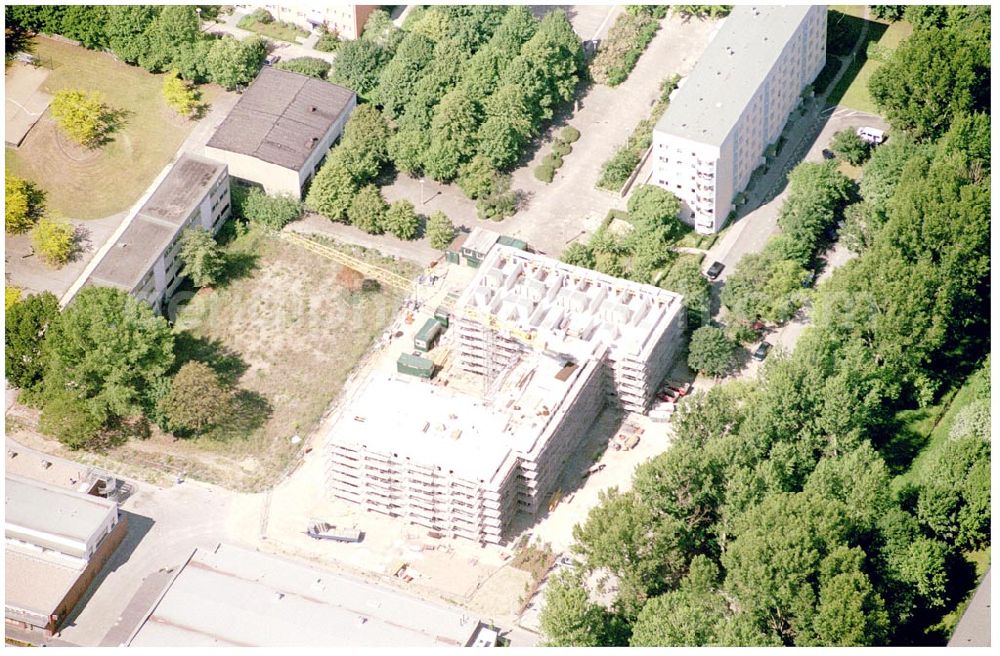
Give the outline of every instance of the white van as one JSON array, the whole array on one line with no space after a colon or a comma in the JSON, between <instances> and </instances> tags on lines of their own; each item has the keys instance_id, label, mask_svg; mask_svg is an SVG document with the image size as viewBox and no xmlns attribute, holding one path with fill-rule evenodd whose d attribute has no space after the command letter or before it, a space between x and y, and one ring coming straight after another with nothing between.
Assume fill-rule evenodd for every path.
<instances>
[{"instance_id":1,"label":"white van","mask_svg":"<svg viewBox=\"0 0 1000 656\"><path fill-rule=\"evenodd\" d=\"M856 132L861 139L872 145L878 145L884 142L885 138L885 131L871 127L859 127Z\"/></svg>"}]
</instances>

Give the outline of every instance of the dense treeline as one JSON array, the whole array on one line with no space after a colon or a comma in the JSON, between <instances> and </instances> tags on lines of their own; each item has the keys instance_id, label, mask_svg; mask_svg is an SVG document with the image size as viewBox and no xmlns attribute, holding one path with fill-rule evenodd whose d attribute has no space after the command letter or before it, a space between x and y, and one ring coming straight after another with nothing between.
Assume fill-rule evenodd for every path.
<instances>
[{"instance_id":1,"label":"dense treeline","mask_svg":"<svg viewBox=\"0 0 1000 656\"><path fill-rule=\"evenodd\" d=\"M541 625L553 645L895 645L944 643L938 623L976 584L965 552L989 546L990 512L988 406L976 404L919 475L901 485L920 446L897 419L898 410L927 405L973 370L988 350L990 162L988 117L972 113L959 93L936 138L905 113L892 117L894 147L879 148L864 170L860 194L868 209L862 251L815 291L812 326L804 332L791 357L772 359L756 383L731 382L690 398L675 414L671 449L636 469L632 491L608 493L574 533L580 564L550 582ZM828 205L819 205L796 217L783 214L784 230L804 218L806 242L814 232L807 222L827 223ZM898 67L910 57L902 46L888 65ZM917 28L915 39L940 27Z\"/></svg>"},{"instance_id":2,"label":"dense treeline","mask_svg":"<svg viewBox=\"0 0 1000 656\"><path fill-rule=\"evenodd\" d=\"M79 41L83 47L109 51L124 62L138 66L155 73L176 70L183 79L194 82L211 81L230 89L249 84L255 77L266 53L264 41L256 36L240 41L228 36L216 38L201 31L200 16L217 11L214 6L204 6L200 15L196 6L170 5L9 5L5 7L5 21L27 31L61 35Z\"/></svg>"},{"instance_id":3,"label":"dense treeline","mask_svg":"<svg viewBox=\"0 0 1000 656\"><path fill-rule=\"evenodd\" d=\"M386 143L379 142L379 160L409 175L424 175L441 182L455 181L468 197L476 200L480 218L500 217L514 213L516 201L504 171L513 166L558 106L572 99L583 65L582 47L564 13L557 9L538 21L525 6L432 6L413 13L401 31L388 24L376 39L368 37L341 48L329 79L352 87L372 106L378 108L389 133ZM316 179L308 206L338 221L346 214L347 177L339 157L331 157ZM353 182L358 188L375 181L372 176Z\"/></svg>"}]
</instances>

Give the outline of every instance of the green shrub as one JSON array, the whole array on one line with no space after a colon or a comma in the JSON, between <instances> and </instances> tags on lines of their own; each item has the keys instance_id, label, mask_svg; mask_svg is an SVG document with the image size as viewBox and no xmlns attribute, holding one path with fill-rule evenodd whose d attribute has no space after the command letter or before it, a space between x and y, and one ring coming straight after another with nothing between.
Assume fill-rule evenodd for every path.
<instances>
[{"instance_id":1,"label":"green shrub","mask_svg":"<svg viewBox=\"0 0 1000 656\"><path fill-rule=\"evenodd\" d=\"M342 43L338 33L334 31L322 34L317 41L314 47L315 50L323 52L334 52L339 49Z\"/></svg>"},{"instance_id":2,"label":"green shrub","mask_svg":"<svg viewBox=\"0 0 1000 656\"><path fill-rule=\"evenodd\" d=\"M575 143L580 138L580 134L579 130L572 126L565 126L560 133L560 137L563 142L569 144Z\"/></svg>"},{"instance_id":3,"label":"green shrub","mask_svg":"<svg viewBox=\"0 0 1000 656\"><path fill-rule=\"evenodd\" d=\"M571 153L573 149L571 145L565 142L560 140L556 140L553 145L552 149L552 153L556 156L562 158Z\"/></svg>"},{"instance_id":4,"label":"green shrub","mask_svg":"<svg viewBox=\"0 0 1000 656\"><path fill-rule=\"evenodd\" d=\"M609 32L608 37L602 42L590 67L591 75L595 81L614 87L625 81L641 55L648 45L659 28L659 23L657 19L645 11L622 13Z\"/></svg>"},{"instance_id":5,"label":"green shrub","mask_svg":"<svg viewBox=\"0 0 1000 656\"><path fill-rule=\"evenodd\" d=\"M300 57L291 59L286 61L282 61L275 65L275 68L286 70L321 79L325 78L331 67L330 63L322 59L311 57Z\"/></svg>"},{"instance_id":6,"label":"green shrub","mask_svg":"<svg viewBox=\"0 0 1000 656\"><path fill-rule=\"evenodd\" d=\"M535 168L534 173L535 177L542 182L549 183L553 180L555 171L553 167L550 164L544 163Z\"/></svg>"},{"instance_id":7,"label":"green shrub","mask_svg":"<svg viewBox=\"0 0 1000 656\"><path fill-rule=\"evenodd\" d=\"M238 28L254 31L258 24L271 24L274 20L273 16L265 9L261 8L256 10L240 19L237 24Z\"/></svg>"},{"instance_id":8,"label":"green shrub","mask_svg":"<svg viewBox=\"0 0 1000 656\"><path fill-rule=\"evenodd\" d=\"M271 196L266 195L261 189L254 187L241 201L241 212L243 217L250 221L275 230L281 230L287 223L301 218L303 211L303 206L301 202L289 195Z\"/></svg>"},{"instance_id":9,"label":"green shrub","mask_svg":"<svg viewBox=\"0 0 1000 656\"><path fill-rule=\"evenodd\" d=\"M550 153L543 158L542 164L550 166L555 170L561 167L563 163L563 161L561 157L554 153Z\"/></svg>"}]
</instances>

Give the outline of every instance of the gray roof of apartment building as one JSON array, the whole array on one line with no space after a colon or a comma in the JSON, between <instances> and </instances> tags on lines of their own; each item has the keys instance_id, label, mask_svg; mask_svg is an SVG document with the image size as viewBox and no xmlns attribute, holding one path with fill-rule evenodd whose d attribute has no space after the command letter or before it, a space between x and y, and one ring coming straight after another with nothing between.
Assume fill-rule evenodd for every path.
<instances>
[{"instance_id":1,"label":"gray roof of apartment building","mask_svg":"<svg viewBox=\"0 0 1000 656\"><path fill-rule=\"evenodd\" d=\"M438 647L467 645L480 622L461 609L421 600L391 588L328 572L272 555L221 543L215 550L198 548L129 641L131 647L171 646L370 647Z\"/></svg>"},{"instance_id":2,"label":"gray roof of apartment building","mask_svg":"<svg viewBox=\"0 0 1000 656\"><path fill-rule=\"evenodd\" d=\"M111 509L116 507L115 503L106 499L58 487L18 476L7 475L5 479L5 523L9 525L86 542L101 525Z\"/></svg>"},{"instance_id":3,"label":"gray roof of apartment building","mask_svg":"<svg viewBox=\"0 0 1000 656\"><path fill-rule=\"evenodd\" d=\"M811 5L781 6L744 6L737 6L724 23L674 97L665 113L656 124L657 131L712 145L721 145L733 128L752 97L776 62L783 48L811 9Z\"/></svg>"},{"instance_id":4,"label":"gray roof of apartment building","mask_svg":"<svg viewBox=\"0 0 1000 656\"><path fill-rule=\"evenodd\" d=\"M265 67L243 95L209 141L207 146L246 155L296 171L300 170L318 142L349 106L355 95L350 89L294 72Z\"/></svg>"},{"instance_id":5,"label":"gray roof of apartment building","mask_svg":"<svg viewBox=\"0 0 1000 656\"><path fill-rule=\"evenodd\" d=\"M225 173L226 164L185 152L176 162L173 167L91 274L89 280L93 283L131 291L142 279L180 231L186 220L201 202L219 177Z\"/></svg>"}]
</instances>

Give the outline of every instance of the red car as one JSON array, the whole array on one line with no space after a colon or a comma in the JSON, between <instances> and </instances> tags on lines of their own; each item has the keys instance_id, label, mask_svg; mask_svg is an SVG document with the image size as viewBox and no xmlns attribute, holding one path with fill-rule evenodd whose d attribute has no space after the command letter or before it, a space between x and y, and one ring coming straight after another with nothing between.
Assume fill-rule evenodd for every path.
<instances>
[{"instance_id":1,"label":"red car","mask_svg":"<svg viewBox=\"0 0 1000 656\"><path fill-rule=\"evenodd\" d=\"M686 383L672 383L667 384L667 388L677 393L677 395L682 397L687 395L692 390L692 384L688 382Z\"/></svg>"},{"instance_id":2,"label":"red car","mask_svg":"<svg viewBox=\"0 0 1000 656\"><path fill-rule=\"evenodd\" d=\"M657 396L660 400L672 402L676 401L681 395L675 390L668 387L660 391Z\"/></svg>"}]
</instances>

